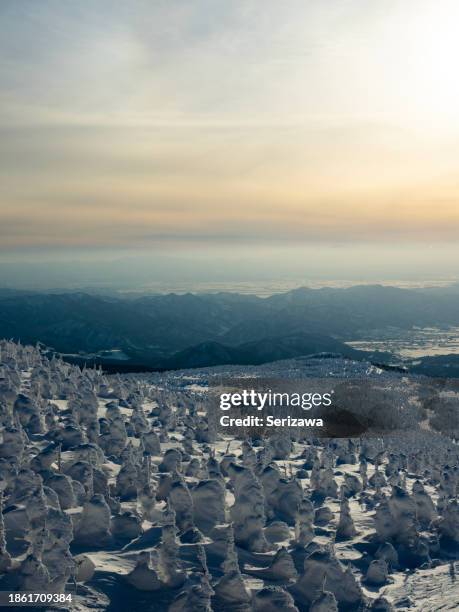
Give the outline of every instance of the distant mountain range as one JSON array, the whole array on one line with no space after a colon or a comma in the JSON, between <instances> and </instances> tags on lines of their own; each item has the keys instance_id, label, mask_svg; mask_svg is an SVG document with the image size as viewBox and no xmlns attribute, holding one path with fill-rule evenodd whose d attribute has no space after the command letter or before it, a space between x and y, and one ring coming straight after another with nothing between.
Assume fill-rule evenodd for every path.
<instances>
[{"instance_id":1,"label":"distant mountain range","mask_svg":"<svg viewBox=\"0 0 459 612\"><path fill-rule=\"evenodd\" d=\"M220 365L236 364L243 365L256 365L306 355L321 353L333 353L356 359L364 355L362 351L355 350L345 344L330 337L319 334L305 333L290 336L270 337L242 344L235 347L226 345L216 342L206 342L186 349L177 353L165 362L165 366L169 369L180 369Z\"/></svg>"},{"instance_id":2,"label":"distant mountain range","mask_svg":"<svg viewBox=\"0 0 459 612\"><path fill-rule=\"evenodd\" d=\"M375 285L354 287L346 289L314 289L302 288L265 298L231 293L155 295L131 299L75 293L31 293L0 290L0 337L12 338L29 343L39 342L59 352L73 354L75 358L112 362L116 358L99 353L116 349L123 352L124 362L154 368L180 368L227 364L259 364L275 360L323 352L339 353L354 358L361 354L344 343L350 340L357 340L369 333L390 328L409 329L415 326L459 326L459 292L456 287L445 289L402 289Z\"/></svg>"}]
</instances>

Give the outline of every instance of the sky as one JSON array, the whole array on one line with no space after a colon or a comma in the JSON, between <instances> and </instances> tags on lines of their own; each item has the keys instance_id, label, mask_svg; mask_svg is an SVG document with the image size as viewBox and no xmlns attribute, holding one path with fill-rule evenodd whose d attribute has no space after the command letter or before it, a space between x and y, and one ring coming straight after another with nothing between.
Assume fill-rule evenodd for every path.
<instances>
[{"instance_id":1,"label":"sky","mask_svg":"<svg viewBox=\"0 0 459 612\"><path fill-rule=\"evenodd\" d=\"M290 271L346 277L353 275L455 275L459 252L459 81L457 77L459 6L455 0L230 0L77 0L1 0L0 13L0 262L100 262L131 258L149 262L176 261L175 273L197 266L233 267L233 275L247 275L247 267L255 276L271 266L280 276Z\"/></svg>"}]
</instances>

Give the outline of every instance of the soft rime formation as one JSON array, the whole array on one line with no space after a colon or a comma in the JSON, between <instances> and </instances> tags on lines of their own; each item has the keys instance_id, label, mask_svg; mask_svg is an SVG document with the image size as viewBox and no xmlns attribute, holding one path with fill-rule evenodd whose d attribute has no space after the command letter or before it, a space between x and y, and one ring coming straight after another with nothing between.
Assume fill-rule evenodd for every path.
<instances>
[{"instance_id":1,"label":"soft rime formation","mask_svg":"<svg viewBox=\"0 0 459 612\"><path fill-rule=\"evenodd\" d=\"M246 586L239 567L237 551L235 546L233 526L230 524L227 530L227 546L225 559L222 565L223 575L214 586L217 603L225 609L229 609L236 610L240 612L250 612L251 595L249 590Z\"/></svg>"},{"instance_id":2,"label":"soft rime formation","mask_svg":"<svg viewBox=\"0 0 459 612\"><path fill-rule=\"evenodd\" d=\"M445 507L438 525L439 532L445 540L457 545L459 544L459 505L457 499L449 501Z\"/></svg>"},{"instance_id":3,"label":"soft rime formation","mask_svg":"<svg viewBox=\"0 0 459 612\"><path fill-rule=\"evenodd\" d=\"M144 591L154 591L159 590L162 586L157 573L151 563L151 553L143 550L138 556L138 557L135 567L126 577L127 582L135 588Z\"/></svg>"},{"instance_id":4,"label":"soft rime formation","mask_svg":"<svg viewBox=\"0 0 459 612\"><path fill-rule=\"evenodd\" d=\"M336 533L336 538L342 540L348 540L354 537L357 533L351 516L349 502L345 495L345 491L344 486L341 492L340 513L339 520Z\"/></svg>"},{"instance_id":5,"label":"soft rime formation","mask_svg":"<svg viewBox=\"0 0 459 612\"><path fill-rule=\"evenodd\" d=\"M325 591L320 593L318 597L314 600L310 607L310 612L338 612L338 607L335 596L330 592Z\"/></svg>"},{"instance_id":6,"label":"soft rime formation","mask_svg":"<svg viewBox=\"0 0 459 612\"><path fill-rule=\"evenodd\" d=\"M305 548L313 540L315 535L313 526L314 510L312 502L304 497L298 505L295 524L295 537L293 541L295 546L299 548Z\"/></svg>"},{"instance_id":7,"label":"soft rime formation","mask_svg":"<svg viewBox=\"0 0 459 612\"><path fill-rule=\"evenodd\" d=\"M357 607L365 600L362 591L349 565L347 569L336 557L332 548L319 548L306 557L304 564L304 571L292 589L295 598L304 605L311 605L321 594L323 587L332 592L338 604Z\"/></svg>"},{"instance_id":8,"label":"soft rime formation","mask_svg":"<svg viewBox=\"0 0 459 612\"><path fill-rule=\"evenodd\" d=\"M282 547L276 553L268 568L254 569L245 568L246 572L255 576L274 582L284 582L286 583L294 581L298 578L298 574L291 556L286 548Z\"/></svg>"},{"instance_id":9,"label":"soft rime formation","mask_svg":"<svg viewBox=\"0 0 459 612\"><path fill-rule=\"evenodd\" d=\"M262 486L251 469L231 463L228 469L230 480L234 490L235 502L230 511L232 521L234 526L236 542L243 547L253 552L263 552L269 549L269 546L263 531L266 521L264 505L265 501Z\"/></svg>"},{"instance_id":10,"label":"soft rime formation","mask_svg":"<svg viewBox=\"0 0 459 612\"><path fill-rule=\"evenodd\" d=\"M128 599L153 602L159 611L202 612L327 612L351 610L391 611L397 602L395 573L422 568L454 567L459 547L458 446L436 433L412 428L399 437L319 440L277 431L272 438L237 440L220 435L206 413L206 388L208 379L222 371L105 376L100 370L72 367L57 356L47 357L40 348L0 341L0 588L54 592L74 589L80 610L108 608L102 576L108 572ZM293 377L300 366L295 361L282 373Z\"/></svg>"},{"instance_id":11,"label":"soft rime formation","mask_svg":"<svg viewBox=\"0 0 459 612\"><path fill-rule=\"evenodd\" d=\"M291 595L280 587L268 586L255 593L252 603L253 609L254 612L299 612Z\"/></svg>"},{"instance_id":12,"label":"soft rime formation","mask_svg":"<svg viewBox=\"0 0 459 612\"><path fill-rule=\"evenodd\" d=\"M161 580L166 586L174 588L181 586L186 581L186 575L183 569L179 554L179 545L177 539L177 530L174 510L170 508L165 509L163 520L161 543L159 550L158 571Z\"/></svg>"},{"instance_id":13,"label":"soft rime formation","mask_svg":"<svg viewBox=\"0 0 459 612\"><path fill-rule=\"evenodd\" d=\"M3 491L0 491L0 573L4 573L10 568L11 564L11 557L7 550L6 545L6 540L4 523L3 516Z\"/></svg>"},{"instance_id":14,"label":"soft rime formation","mask_svg":"<svg viewBox=\"0 0 459 612\"><path fill-rule=\"evenodd\" d=\"M388 566L387 562L383 559L375 559L371 561L371 562L366 574L365 579L365 583L375 586L380 586L386 583L388 579Z\"/></svg>"}]
</instances>

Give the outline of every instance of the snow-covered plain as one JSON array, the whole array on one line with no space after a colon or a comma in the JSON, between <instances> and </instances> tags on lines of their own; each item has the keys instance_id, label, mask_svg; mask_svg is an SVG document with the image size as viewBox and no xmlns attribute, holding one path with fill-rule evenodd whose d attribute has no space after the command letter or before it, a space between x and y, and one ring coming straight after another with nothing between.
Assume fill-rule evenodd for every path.
<instances>
[{"instance_id":1,"label":"snow-covered plain","mask_svg":"<svg viewBox=\"0 0 459 612\"><path fill-rule=\"evenodd\" d=\"M297 359L254 367L233 366L178 372L105 376L98 370L81 370L54 357L50 362L38 349L1 341L0 346L0 482L3 510L0 523L0 589L72 593L74 601L63 609L126 611L289 611L332 612L336 610L459 610L459 504L459 448L450 434L432 431L434 407L430 382L336 357ZM290 436L288 430L259 440L235 439L218 431L207 415L208 384L219 379L245 377L368 379L408 389L411 420L400 419L400 430L384 437L353 439L314 439L306 436Z\"/></svg>"}]
</instances>

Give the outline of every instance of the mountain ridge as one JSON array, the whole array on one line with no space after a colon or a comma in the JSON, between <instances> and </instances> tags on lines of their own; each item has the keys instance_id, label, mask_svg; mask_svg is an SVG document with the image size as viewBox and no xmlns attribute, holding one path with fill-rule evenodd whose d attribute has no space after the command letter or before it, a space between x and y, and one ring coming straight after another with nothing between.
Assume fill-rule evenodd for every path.
<instances>
[{"instance_id":1,"label":"mountain ridge","mask_svg":"<svg viewBox=\"0 0 459 612\"><path fill-rule=\"evenodd\" d=\"M281 294L264 297L223 292L213 294L173 293L124 299L113 295L97 295L79 292L13 294L0 290L0 337L11 338L32 344L38 341L56 351L83 356L109 350L123 351L132 362L163 368L180 360L193 361L190 353L204 355L207 342L207 361L234 359L247 363L271 354L275 360L278 355L291 354L294 337L296 344L295 353L328 351L333 342L341 342L339 352L348 351L346 343L389 328L410 329L416 326L459 326L459 293L454 290L417 290L392 287L362 285L344 289L328 288L319 289L300 288ZM318 350L309 350L313 334L323 336Z\"/></svg>"}]
</instances>

